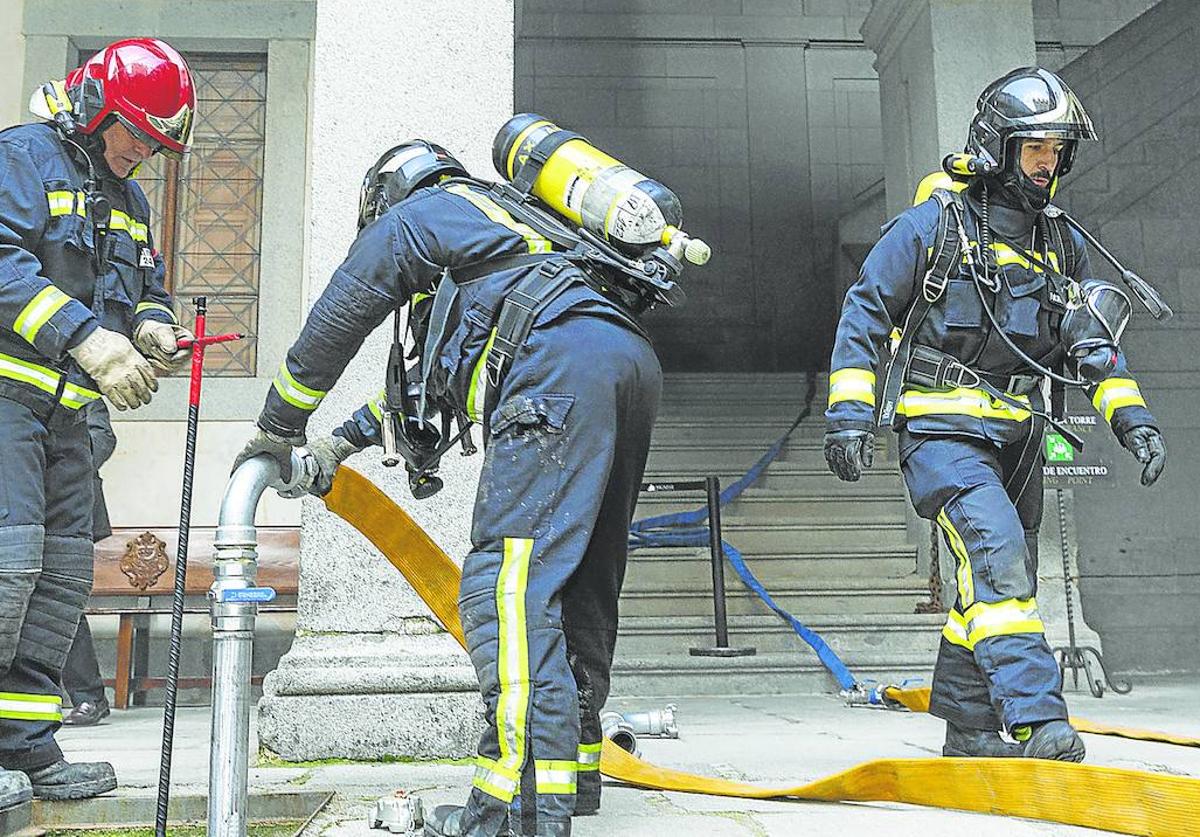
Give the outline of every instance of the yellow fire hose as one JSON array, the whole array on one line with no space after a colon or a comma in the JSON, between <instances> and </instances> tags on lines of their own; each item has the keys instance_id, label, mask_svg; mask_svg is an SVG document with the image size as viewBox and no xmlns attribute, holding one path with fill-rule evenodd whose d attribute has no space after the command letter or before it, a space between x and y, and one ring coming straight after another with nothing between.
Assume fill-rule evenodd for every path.
<instances>
[{"instance_id":1,"label":"yellow fire hose","mask_svg":"<svg viewBox=\"0 0 1200 837\"><path fill-rule=\"evenodd\" d=\"M934 758L873 760L809 784L788 788L767 788L658 767L633 756L607 740L603 742L601 770L606 776L643 788L745 798L789 798L820 801L893 802L1035 819L1147 837L1192 837L1200 832L1200 779L1113 768L1030 759ZM339 468L330 493L324 499L327 506L368 538L401 573L460 644L464 643L457 607L460 570L418 524L378 488L359 473L345 466ZM1197 746L1196 740L1137 730L1123 730L1071 719L1081 731ZM928 711L929 689L888 689L888 695L914 711Z\"/></svg>"}]
</instances>

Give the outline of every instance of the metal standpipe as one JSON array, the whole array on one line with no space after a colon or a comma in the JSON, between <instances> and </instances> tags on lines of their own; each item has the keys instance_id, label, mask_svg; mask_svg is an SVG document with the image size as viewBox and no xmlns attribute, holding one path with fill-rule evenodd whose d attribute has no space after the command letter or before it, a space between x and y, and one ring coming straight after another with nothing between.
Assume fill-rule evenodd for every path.
<instances>
[{"instance_id":1,"label":"metal standpipe","mask_svg":"<svg viewBox=\"0 0 1200 837\"><path fill-rule=\"evenodd\" d=\"M257 587L257 539L254 519L261 496L269 488L292 490L303 480L306 470L302 451L292 453L292 482L282 482L278 463L265 454L246 461L230 476L223 497L215 539L214 580L209 592L213 641L213 656L208 817L208 834L212 837L245 837L247 830L248 763L252 649L258 604L275 598L273 589Z\"/></svg>"}]
</instances>

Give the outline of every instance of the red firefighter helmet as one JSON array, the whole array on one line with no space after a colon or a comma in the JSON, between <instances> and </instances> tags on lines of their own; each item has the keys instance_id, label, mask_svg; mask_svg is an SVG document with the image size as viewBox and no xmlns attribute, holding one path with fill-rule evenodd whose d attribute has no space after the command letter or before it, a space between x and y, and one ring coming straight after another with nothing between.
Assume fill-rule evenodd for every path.
<instances>
[{"instance_id":1,"label":"red firefighter helmet","mask_svg":"<svg viewBox=\"0 0 1200 837\"><path fill-rule=\"evenodd\" d=\"M158 151L178 159L190 149L196 101L195 84L187 63L175 49L161 40L149 38L136 38L119 41L107 46L69 74L65 83L72 102L76 124L82 132L90 134L104 126L112 114L138 139Z\"/></svg>"}]
</instances>

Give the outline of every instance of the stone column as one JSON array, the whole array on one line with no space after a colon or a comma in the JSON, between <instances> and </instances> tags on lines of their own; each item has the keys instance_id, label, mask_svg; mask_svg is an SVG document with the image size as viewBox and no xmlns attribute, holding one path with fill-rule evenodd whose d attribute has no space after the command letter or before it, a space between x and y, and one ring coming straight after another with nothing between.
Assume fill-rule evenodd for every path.
<instances>
[{"instance_id":1,"label":"stone column","mask_svg":"<svg viewBox=\"0 0 1200 837\"><path fill-rule=\"evenodd\" d=\"M875 63L880 82L887 216L892 217L910 206L917 183L928 173L939 170L943 155L962 149L978 95L987 84L1015 67L1036 64L1032 0L875 0L860 32L877 56ZM1066 645L1068 635L1056 495L1047 490L1044 521L1039 537L1040 560L1038 602L1050 645ZM1076 582L1074 606L1077 643L1099 646L1099 636L1084 623ZM1068 496L1067 501L1070 559L1074 575L1074 520ZM945 575L947 567L943 562L943 574L953 590L953 574Z\"/></svg>"},{"instance_id":2,"label":"stone column","mask_svg":"<svg viewBox=\"0 0 1200 837\"><path fill-rule=\"evenodd\" d=\"M293 647L265 682L258 727L261 744L291 760L339 757L370 759L388 754L422 758L467 756L475 751L482 707L473 668L454 640L434 621L425 605L369 543L315 500L305 500L302 531L300 608ZM365 170L390 146L414 136L440 142L480 176L491 177L490 146L496 130L513 113L513 0L323 0L318 6L311 90L309 225L307 305L315 301L354 238L360 184ZM436 498L417 503L409 495L402 468L387 471L378 465L378 453L369 451L349 460L401 503L445 550L461 561L468 547L469 524L481 457L463 459L453 450L442 464L446 487ZM309 429L310 438L329 431L381 387L391 331L390 320L372 335L317 413Z\"/></svg>"},{"instance_id":3,"label":"stone column","mask_svg":"<svg viewBox=\"0 0 1200 837\"><path fill-rule=\"evenodd\" d=\"M888 216L892 216L909 206L916 186L924 175L939 169L943 155L962 148L976 99L986 84L1014 68L1036 63L1032 0L876 0L861 29L865 41L877 55L875 67L879 75Z\"/></svg>"}]
</instances>

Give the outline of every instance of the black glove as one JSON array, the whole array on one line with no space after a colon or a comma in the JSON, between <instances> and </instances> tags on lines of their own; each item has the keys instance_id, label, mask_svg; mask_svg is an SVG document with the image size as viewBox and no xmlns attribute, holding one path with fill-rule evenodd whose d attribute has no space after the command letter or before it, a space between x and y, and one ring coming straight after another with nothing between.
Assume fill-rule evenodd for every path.
<instances>
[{"instance_id":1,"label":"black glove","mask_svg":"<svg viewBox=\"0 0 1200 837\"><path fill-rule=\"evenodd\" d=\"M235 459L231 472L236 471L239 466L252 457L266 453L276 460L280 468L280 475L285 482L291 479L291 455L293 447L303 445L306 440L303 434L291 437L284 437L259 428Z\"/></svg>"},{"instance_id":2,"label":"black glove","mask_svg":"<svg viewBox=\"0 0 1200 837\"><path fill-rule=\"evenodd\" d=\"M318 497L326 495L331 489L335 473L342 461L361 450L344 436L334 435L317 440L307 447L316 461L317 471L308 493Z\"/></svg>"},{"instance_id":3,"label":"black glove","mask_svg":"<svg viewBox=\"0 0 1200 837\"><path fill-rule=\"evenodd\" d=\"M874 433L867 430L850 430L828 431L824 438L824 453L830 471L844 481L857 481L860 477L863 469L870 468L873 462Z\"/></svg>"},{"instance_id":4,"label":"black glove","mask_svg":"<svg viewBox=\"0 0 1200 837\"><path fill-rule=\"evenodd\" d=\"M1141 483L1144 487L1153 485L1162 473L1166 462L1166 452L1164 440L1159 430L1151 426L1139 426L1126 431L1121 438L1122 445L1131 452L1138 461L1144 465L1141 477Z\"/></svg>"}]
</instances>

